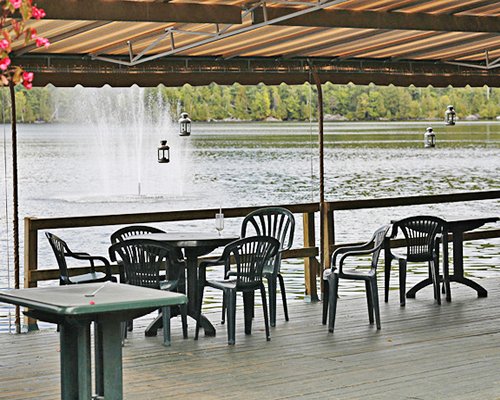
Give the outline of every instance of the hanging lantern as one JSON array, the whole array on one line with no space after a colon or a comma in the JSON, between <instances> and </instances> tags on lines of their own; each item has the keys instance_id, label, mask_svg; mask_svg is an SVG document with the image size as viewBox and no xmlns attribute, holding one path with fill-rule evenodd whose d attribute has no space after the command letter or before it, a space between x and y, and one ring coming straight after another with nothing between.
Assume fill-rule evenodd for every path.
<instances>
[{"instance_id":1,"label":"hanging lantern","mask_svg":"<svg viewBox=\"0 0 500 400\"><path fill-rule=\"evenodd\" d=\"M188 113L184 112L183 111L179 120L180 130L180 136L190 136L191 132L191 121L189 117L188 118Z\"/></svg>"},{"instance_id":2,"label":"hanging lantern","mask_svg":"<svg viewBox=\"0 0 500 400\"><path fill-rule=\"evenodd\" d=\"M434 148L436 143L436 136L434 132L433 131L432 127L428 127L424 135L424 147L427 148Z\"/></svg>"},{"instance_id":3,"label":"hanging lantern","mask_svg":"<svg viewBox=\"0 0 500 400\"><path fill-rule=\"evenodd\" d=\"M454 109L453 105L448 105L445 114L445 121L446 125L455 125L456 117L456 113Z\"/></svg>"},{"instance_id":4,"label":"hanging lantern","mask_svg":"<svg viewBox=\"0 0 500 400\"><path fill-rule=\"evenodd\" d=\"M162 140L160 145L158 148L158 162L161 163L169 163L170 161L170 148L167 144L167 140Z\"/></svg>"}]
</instances>

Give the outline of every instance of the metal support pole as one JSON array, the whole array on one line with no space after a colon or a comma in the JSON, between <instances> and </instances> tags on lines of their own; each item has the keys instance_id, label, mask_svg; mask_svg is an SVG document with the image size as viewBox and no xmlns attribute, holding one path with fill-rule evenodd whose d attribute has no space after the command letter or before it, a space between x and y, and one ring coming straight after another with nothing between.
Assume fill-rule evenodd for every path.
<instances>
[{"instance_id":1,"label":"metal support pole","mask_svg":"<svg viewBox=\"0 0 500 400\"><path fill-rule=\"evenodd\" d=\"M323 99L321 82L318 74L315 68L310 64L312 75L318 91L318 126L319 148L319 192L320 214L320 257L321 271L325 269L325 229L326 207L324 196L324 135L323 118L324 120L323 111Z\"/></svg>"},{"instance_id":2,"label":"metal support pole","mask_svg":"<svg viewBox=\"0 0 500 400\"><path fill-rule=\"evenodd\" d=\"M13 192L13 228L14 250L14 289L20 289L20 271L19 248L19 229L18 206L18 177L17 154L17 127L16 123L17 119L16 112L16 105L14 84L11 80L9 85L11 100L11 116L12 138L12 156ZM16 306L15 319L16 333L21 333L20 314L19 306Z\"/></svg>"}]
</instances>

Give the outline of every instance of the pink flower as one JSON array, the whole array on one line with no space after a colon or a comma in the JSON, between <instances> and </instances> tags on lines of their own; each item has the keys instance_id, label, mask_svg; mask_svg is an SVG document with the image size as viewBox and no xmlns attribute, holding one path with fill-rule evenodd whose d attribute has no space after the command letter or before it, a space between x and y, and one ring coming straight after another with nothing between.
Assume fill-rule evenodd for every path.
<instances>
[{"instance_id":1,"label":"pink flower","mask_svg":"<svg viewBox=\"0 0 500 400\"><path fill-rule=\"evenodd\" d=\"M10 0L10 3L13 5L15 9L19 9L20 8L22 4L22 0Z\"/></svg>"},{"instance_id":2,"label":"pink flower","mask_svg":"<svg viewBox=\"0 0 500 400\"><path fill-rule=\"evenodd\" d=\"M39 37L35 35L36 45L36 47L41 47L43 46L47 48L50 46L50 43L48 39L41 37Z\"/></svg>"},{"instance_id":3,"label":"pink flower","mask_svg":"<svg viewBox=\"0 0 500 400\"><path fill-rule=\"evenodd\" d=\"M33 72L23 72L22 79L23 77L23 82L32 82L34 77L34 76Z\"/></svg>"},{"instance_id":4,"label":"pink flower","mask_svg":"<svg viewBox=\"0 0 500 400\"><path fill-rule=\"evenodd\" d=\"M32 15L35 19L40 20L40 19L45 17L46 15L45 11L42 9L35 6L33 6L32 9Z\"/></svg>"},{"instance_id":5,"label":"pink flower","mask_svg":"<svg viewBox=\"0 0 500 400\"><path fill-rule=\"evenodd\" d=\"M32 83L34 76L33 72L30 72L24 71L22 75L22 82L25 88L29 90L30 89L32 88Z\"/></svg>"},{"instance_id":6,"label":"pink flower","mask_svg":"<svg viewBox=\"0 0 500 400\"><path fill-rule=\"evenodd\" d=\"M11 63L11 61L9 57L6 57L0 60L0 70L4 71L7 70L7 69Z\"/></svg>"},{"instance_id":7,"label":"pink flower","mask_svg":"<svg viewBox=\"0 0 500 400\"><path fill-rule=\"evenodd\" d=\"M4 39L0 40L0 49L4 50L8 48L10 44L8 40Z\"/></svg>"}]
</instances>

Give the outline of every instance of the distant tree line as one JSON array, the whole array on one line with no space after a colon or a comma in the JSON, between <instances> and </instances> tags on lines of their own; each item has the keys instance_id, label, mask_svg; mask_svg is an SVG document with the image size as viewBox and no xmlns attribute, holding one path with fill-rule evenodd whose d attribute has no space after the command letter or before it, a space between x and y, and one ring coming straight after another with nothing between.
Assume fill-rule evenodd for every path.
<instances>
[{"instance_id":1,"label":"distant tree line","mask_svg":"<svg viewBox=\"0 0 500 400\"><path fill-rule=\"evenodd\" d=\"M413 120L442 118L448 104L453 104L459 118L463 119L469 116L484 119L493 119L500 115L500 88L431 88L401 87L389 86L385 87L373 85L359 86L353 84L337 85L326 83L323 87L324 109L326 119L349 120ZM304 121L316 119L317 101L316 88L308 83L301 85L291 85L267 86L263 84L252 86L236 84L225 86L214 84L198 87L187 85L180 88L158 87L143 90L144 96L162 98L162 104L168 104L173 118L177 119L181 110L188 112L191 119L197 121L232 120L252 121L273 120ZM61 110L65 110L65 103L74 101L75 91L71 89L58 89L50 86L43 88L35 88L29 91L19 87L16 92L16 101L19 121L29 123L40 121L53 122L64 120ZM2 90L3 120L7 123L10 119L10 106L8 92Z\"/></svg>"},{"instance_id":2,"label":"distant tree line","mask_svg":"<svg viewBox=\"0 0 500 400\"><path fill-rule=\"evenodd\" d=\"M482 119L492 119L500 115L500 90L489 88L447 88L441 89L408 87L382 86L336 85L328 83L323 85L324 114L333 119L360 120L410 120L443 118L447 105L453 104L460 118L475 115ZM242 120L262 120L271 119L305 121L316 118L317 102L316 87L307 84L291 86L284 84L277 86L268 86L261 84L254 86L243 86L239 84L228 86L211 85L202 87L194 87L187 85L181 88L156 88L171 106L171 110L177 112L181 109L187 112L193 120L202 121L231 119Z\"/></svg>"}]
</instances>

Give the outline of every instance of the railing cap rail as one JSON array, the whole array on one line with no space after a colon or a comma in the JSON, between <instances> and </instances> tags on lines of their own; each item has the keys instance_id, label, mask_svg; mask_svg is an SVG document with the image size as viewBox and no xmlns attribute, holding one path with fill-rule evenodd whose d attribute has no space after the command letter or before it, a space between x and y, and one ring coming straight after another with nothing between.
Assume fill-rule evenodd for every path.
<instances>
[{"instance_id":1,"label":"railing cap rail","mask_svg":"<svg viewBox=\"0 0 500 400\"><path fill-rule=\"evenodd\" d=\"M214 214L219 211L219 207L210 209L190 210L139 213L123 214L99 215L68 217L53 217L49 218L27 217L24 219L29 221L31 230L66 228L72 228L113 225L122 225L126 224L189 220L197 220L213 218ZM278 205L282 207L289 209L292 213L313 213L319 211L319 203L302 203L298 204ZM271 205L262 205L258 206L230 208L222 208L226 217L243 217L252 211L265 207L271 207ZM277 207L277 205L272 205L272 207Z\"/></svg>"},{"instance_id":2,"label":"railing cap rail","mask_svg":"<svg viewBox=\"0 0 500 400\"><path fill-rule=\"evenodd\" d=\"M344 200L327 202L327 207L328 211L361 209L390 207L412 205L433 204L456 202L481 200L496 199L500 198L500 190L489 190L491 191L462 192L447 194L416 196L407 196L384 198L380 198L356 200Z\"/></svg>"}]
</instances>

